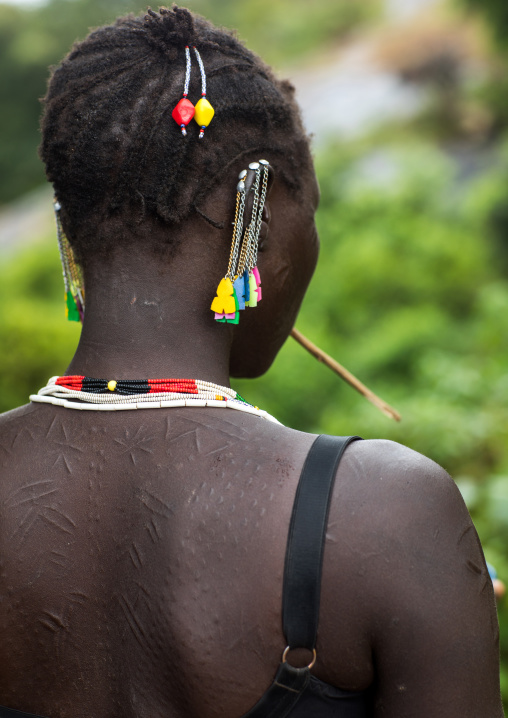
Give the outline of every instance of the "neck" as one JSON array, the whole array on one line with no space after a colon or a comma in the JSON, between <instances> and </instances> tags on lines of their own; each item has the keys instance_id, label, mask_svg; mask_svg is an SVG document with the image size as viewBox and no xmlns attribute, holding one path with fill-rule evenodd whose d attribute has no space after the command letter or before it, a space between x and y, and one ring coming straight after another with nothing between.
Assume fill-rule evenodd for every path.
<instances>
[{"instance_id":1,"label":"neck","mask_svg":"<svg viewBox=\"0 0 508 718\"><path fill-rule=\"evenodd\" d=\"M232 335L229 327L217 324L209 307L214 295L213 282L203 280L203 271L198 266L191 278L185 269L189 261L184 250L179 250L174 258L142 256L137 252L124 252L120 260L101 265L97 263L85 273L86 303L85 320L77 351L66 373L101 378L123 379L180 378L202 379L229 387L229 364Z\"/></svg>"}]
</instances>

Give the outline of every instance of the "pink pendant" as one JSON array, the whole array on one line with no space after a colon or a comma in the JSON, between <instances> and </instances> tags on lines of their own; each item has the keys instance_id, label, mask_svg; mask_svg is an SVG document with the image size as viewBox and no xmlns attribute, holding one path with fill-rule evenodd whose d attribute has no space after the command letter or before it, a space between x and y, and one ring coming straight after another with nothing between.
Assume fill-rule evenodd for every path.
<instances>
[{"instance_id":1,"label":"pink pendant","mask_svg":"<svg viewBox=\"0 0 508 718\"><path fill-rule=\"evenodd\" d=\"M257 297L258 302L261 301L262 297L261 280L259 271L256 265L254 268L253 266L252 272L254 276L256 281L256 285Z\"/></svg>"}]
</instances>

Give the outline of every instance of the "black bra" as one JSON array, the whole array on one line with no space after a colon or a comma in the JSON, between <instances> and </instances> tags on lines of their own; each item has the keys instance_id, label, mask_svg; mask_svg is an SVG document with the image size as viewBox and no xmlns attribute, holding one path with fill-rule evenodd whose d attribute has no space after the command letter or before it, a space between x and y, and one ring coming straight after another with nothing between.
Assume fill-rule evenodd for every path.
<instances>
[{"instance_id":1,"label":"black bra","mask_svg":"<svg viewBox=\"0 0 508 718\"><path fill-rule=\"evenodd\" d=\"M331 494L338 465L347 446L360 437L335 437L320 435L314 442L305 461L295 498L289 530L284 573L282 619L287 648L272 684L252 709L241 718L367 718L371 714L370 691L358 692L344 691L312 677L310 670L314 663L320 601L322 563ZM313 655L312 663L307 668L294 668L285 660L289 650L297 647L309 649ZM0 718L42 718L37 716L0 706Z\"/></svg>"},{"instance_id":2,"label":"black bra","mask_svg":"<svg viewBox=\"0 0 508 718\"><path fill-rule=\"evenodd\" d=\"M312 445L302 470L295 498L289 530L284 573L282 614L283 630L287 646L273 683L254 707L241 718L365 718L371 715L370 691L355 692L338 689L315 678L310 672L316 657L315 649L319 616L322 564L331 495L338 466L347 446L360 437L334 437L320 434ZM294 668L285 660L289 649L305 648L313 652L312 664L305 668Z\"/></svg>"}]
</instances>

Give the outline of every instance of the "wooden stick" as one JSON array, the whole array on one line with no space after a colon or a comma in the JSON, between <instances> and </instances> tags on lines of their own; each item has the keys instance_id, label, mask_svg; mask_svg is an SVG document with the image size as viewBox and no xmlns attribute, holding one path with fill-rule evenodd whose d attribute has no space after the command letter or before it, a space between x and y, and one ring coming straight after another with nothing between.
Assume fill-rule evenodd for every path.
<instances>
[{"instance_id":1,"label":"wooden stick","mask_svg":"<svg viewBox=\"0 0 508 718\"><path fill-rule=\"evenodd\" d=\"M397 421L401 421L401 415L393 408L376 395L369 389L344 367L314 344L295 328L291 332L291 336L312 355L319 361L323 363L348 383L379 409L388 417Z\"/></svg>"}]
</instances>

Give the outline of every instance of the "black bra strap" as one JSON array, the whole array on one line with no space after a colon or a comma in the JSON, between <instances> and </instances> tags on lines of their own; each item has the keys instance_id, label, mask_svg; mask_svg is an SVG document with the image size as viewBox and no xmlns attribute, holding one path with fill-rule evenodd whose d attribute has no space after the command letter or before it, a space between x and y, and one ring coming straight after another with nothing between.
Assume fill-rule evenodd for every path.
<instances>
[{"instance_id":1,"label":"black bra strap","mask_svg":"<svg viewBox=\"0 0 508 718\"><path fill-rule=\"evenodd\" d=\"M43 718L40 716L36 716L35 714L31 714L12 709L0 705L0 718Z\"/></svg>"},{"instance_id":2,"label":"black bra strap","mask_svg":"<svg viewBox=\"0 0 508 718\"><path fill-rule=\"evenodd\" d=\"M283 592L283 629L288 645L292 648L301 647L315 649L320 603L322 562L331 494L339 462L347 446L360 437L334 437L320 434L313 444L304 464L296 495L291 519L286 553Z\"/></svg>"},{"instance_id":3,"label":"black bra strap","mask_svg":"<svg viewBox=\"0 0 508 718\"><path fill-rule=\"evenodd\" d=\"M322 563L330 500L335 477L339 462L347 446L361 437L335 437L319 435L313 444L305 461L296 494L290 523L284 573L282 618L284 635L290 648L303 647L315 649L319 610ZM283 718L289 715L310 681L310 668L295 668L286 662L282 662L272 684L258 702L243 718Z\"/></svg>"},{"instance_id":4,"label":"black bra strap","mask_svg":"<svg viewBox=\"0 0 508 718\"><path fill-rule=\"evenodd\" d=\"M287 663L281 663L273 682L253 708L247 713L242 716L242 718L285 718L290 713L310 681L310 671L305 668L301 669L293 667Z\"/></svg>"}]
</instances>

